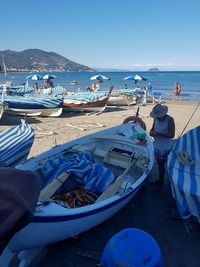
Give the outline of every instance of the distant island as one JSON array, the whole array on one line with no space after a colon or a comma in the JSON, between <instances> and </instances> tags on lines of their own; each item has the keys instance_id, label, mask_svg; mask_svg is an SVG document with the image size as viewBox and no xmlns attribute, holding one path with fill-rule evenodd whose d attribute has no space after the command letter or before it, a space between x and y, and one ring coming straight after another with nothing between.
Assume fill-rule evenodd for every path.
<instances>
[{"instance_id":1,"label":"distant island","mask_svg":"<svg viewBox=\"0 0 200 267\"><path fill-rule=\"evenodd\" d=\"M96 71L89 67L72 61L56 53L43 51L39 49L28 49L23 51L18 52L9 50L0 51L0 71L4 71L3 63L3 59L4 59L7 71L36 72L62 72L66 71L70 72L74 71L79 72L85 72Z\"/></svg>"},{"instance_id":2,"label":"distant island","mask_svg":"<svg viewBox=\"0 0 200 267\"><path fill-rule=\"evenodd\" d=\"M159 72L159 69L157 68L151 68L147 71L150 72Z\"/></svg>"}]
</instances>

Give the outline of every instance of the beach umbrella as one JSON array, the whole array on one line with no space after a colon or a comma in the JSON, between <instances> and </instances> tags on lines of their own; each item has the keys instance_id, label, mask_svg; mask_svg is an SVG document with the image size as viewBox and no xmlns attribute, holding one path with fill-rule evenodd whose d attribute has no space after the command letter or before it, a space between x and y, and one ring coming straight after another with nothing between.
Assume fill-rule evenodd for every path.
<instances>
[{"instance_id":1,"label":"beach umbrella","mask_svg":"<svg viewBox=\"0 0 200 267\"><path fill-rule=\"evenodd\" d=\"M147 81L147 78L141 76L137 74L136 75L132 75L124 78L124 80L133 80L137 82L140 81Z\"/></svg>"},{"instance_id":2,"label":"beach umbrella","mask_svg":"<svg viewBox=\"0 0 200 267\"><path fill-rule=\"evenodd\" d=\"M27 80L34 80L34 81L38 80L42 80L43 79L42 76L36 74L32 74L26 77Z\"/></svg>"},{"instance_id":3,"label":"beach umbrella","mask_svg":"<svg viewBox=\"0 0 200 267\"><path fill-rule=\"evenodd\" d=\"M47 80L56 78L56 76L51 74L47 74L43 76L43 80Z\"/></svg>"},{"instance_id":4,"label":"beach umbrella","mask_svg":"<svg viewBox=\"0 0 200 267\"><path fill-rule=\"evenodd\" d=\"M89 79L92 80L101 80L99 81L106 80L110 80L110 78L100 74L98 75L93 76Z\"/></svg>"}]
</instances>

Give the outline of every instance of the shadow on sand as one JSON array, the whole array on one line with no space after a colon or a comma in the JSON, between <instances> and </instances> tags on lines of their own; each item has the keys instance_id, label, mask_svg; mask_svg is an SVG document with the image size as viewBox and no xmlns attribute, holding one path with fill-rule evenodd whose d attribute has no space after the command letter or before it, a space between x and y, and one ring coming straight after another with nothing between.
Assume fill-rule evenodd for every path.
<instances>
[{"instance_id":1,"label":"shadow on sand","mask_svg":"<svg viewBox=\"0 0 200 267\"><path fill-rule=\"evenodd\" d=\"M3 117L0 121L0 125L4 125L11 126L19 125L22 119L26 120L26 122L30 124L38 123L42 122L39 119L39 117L29 117L14 115L9 114L5 113L4 112Z\"/></svg>"},{"instance_id":2,"label":"shadow on sand","mask_svg":"<svg viewBox=\"0 0 200 267\"><path fill-rule=\"evenodd\" d=\"M199 257L200 235L192 236L187 233L182 220L176 220L171 217L171 212L175 205L174 201L172 197L171 190L168 178L166 176L164 188L158 192L153 191L148 181L156 177L158 172L156 163L148 179L148 180L133 199L118 213L100 225L86 232L79 235L75 238L71 238L61 242L52 244L48 246L46 252L30 267L59 267L63 266L74 267L83 267L81 266L93 267L100 262L100 258L103 250L106 244L113 235L126 228L138 228L143 230L153 236L160 246L162 253L165 267L184 267L199 266Z\"/></svg>"}]
</instances>

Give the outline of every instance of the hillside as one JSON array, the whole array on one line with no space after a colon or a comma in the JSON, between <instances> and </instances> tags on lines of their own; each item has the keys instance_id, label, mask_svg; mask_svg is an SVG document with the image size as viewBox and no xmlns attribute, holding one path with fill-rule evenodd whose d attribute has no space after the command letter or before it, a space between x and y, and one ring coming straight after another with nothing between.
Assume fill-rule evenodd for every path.
<instances>
[{"instance_id":1,"label":"hillside","mask_svg":"<svg viewBox=\"0 0 200 267\"><path fill-rule=\"evenodd\" d=\"M39 72L46 71L95 71L87 66L79 64L68 59L56 53L52 52L48 52L37 49L28 49L23 51L18 52L10 50L8 50L0 51L0 66L1 64L0 70L3 69L3 63L2 56L4 58L7 70L10 71L41 71Z\"/></svg>"}]
</instances>

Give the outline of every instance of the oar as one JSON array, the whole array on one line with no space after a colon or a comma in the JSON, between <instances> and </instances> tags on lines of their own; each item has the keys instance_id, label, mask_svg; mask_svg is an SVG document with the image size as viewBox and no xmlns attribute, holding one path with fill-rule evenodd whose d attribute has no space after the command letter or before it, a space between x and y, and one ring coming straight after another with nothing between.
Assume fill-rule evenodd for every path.
<instances>
[{"instance_id":1,"label":"oar","mask_svg":"<svg viewBox=\"0 0 200 267\"><path fill-rule=\"evenodd\" d=\"M139 115L139 108L138 106L134 120L134 124L135 122L136 124L137 118Z\"/></svg>"},{"instance_id":2,"label":"oar","mask_svg":"<svg viewBox=\"0 0 200 267\"><path fill-rule=\"evenodd\" d=\"M119 176L118 177L107 189L108 190L106 190L100 195L96 201L96 203L100 201L102 201L113 196L117 193L124 181L124 179L126 175L134 164L135 164L135 160L133 159L129 166L124 172L124 173Z\"/></svg>"},{"instance_id":3,"label":"oar","mask_svg":"<svg viewBox=\"0 0 200 267\"><path fill-rule=\"evenodd\" d=\"M39 199L39 201L46 201L50 200L50 199L53 195L61 186L69 177L70 175L70 173L65 172L63 173L59 176L56 178L40 192Z\"/></svg>"}]
</instances>

